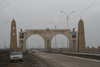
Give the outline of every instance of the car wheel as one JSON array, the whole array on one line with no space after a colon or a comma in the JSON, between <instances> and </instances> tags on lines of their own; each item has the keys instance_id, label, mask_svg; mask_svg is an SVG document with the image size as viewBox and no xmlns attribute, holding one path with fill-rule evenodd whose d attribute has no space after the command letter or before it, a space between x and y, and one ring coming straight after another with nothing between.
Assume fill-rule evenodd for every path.
<instances>
[{"instance_id":1,"label":"car wheel","mask_svg":"<svg viewBox=\"0 0 100 67\"><path fill-rule=\"evenodd\" d=\"M9 62L14 62L12 60Z\"/></svg>"},{"instance_id":2,"label":"car wheel","mask_svg":"<svg viewBox=\"0 0 100 67\"><path fill-rule=\"evenodd\" d=\"M23 60L20 61L23 62Z\"/></svg>"}]
</instances>

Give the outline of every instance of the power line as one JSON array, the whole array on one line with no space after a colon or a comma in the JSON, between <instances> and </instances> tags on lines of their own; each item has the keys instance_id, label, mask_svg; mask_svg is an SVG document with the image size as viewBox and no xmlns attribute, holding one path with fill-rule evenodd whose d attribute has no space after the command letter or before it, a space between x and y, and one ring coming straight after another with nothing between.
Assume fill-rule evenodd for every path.
<instances>
[{"instance_id":1,"label":"power line","mask_svg":"<svg viewBox=\"0 0 100 67\"><path fill-rule=\"evenodd\" d=\"M72 18L71 19L73 19L77 17L83 13L91 7L97 0L94 1L94 2L83 11L74 17ZM64 24L60 26L60 28L64 25L65 25L66 21L65 23L62 23ZM70 19L69 19L69 20L70 20Z\"/></svg>"},{"instance_id":2,"label":"power line","mask_svg":"<svg viewBox=\"0 0 100 67\"><path fill-rule=\"evenodd\" d=\"M97 0L95 0L92 4L79 14L72 18L70 19L73 19L77 17L83 13L91 7Z\"/></svg>"},{"instance_id":3,"label":"power line","mask_svg":"<svg viewBox=\"0 0 100 67\"><path fill-rule=\"evenodd\" d=\"M62 24L59 28L61 28L64 24L65 26L66 22Z\"/></svg>"}]
</instances>

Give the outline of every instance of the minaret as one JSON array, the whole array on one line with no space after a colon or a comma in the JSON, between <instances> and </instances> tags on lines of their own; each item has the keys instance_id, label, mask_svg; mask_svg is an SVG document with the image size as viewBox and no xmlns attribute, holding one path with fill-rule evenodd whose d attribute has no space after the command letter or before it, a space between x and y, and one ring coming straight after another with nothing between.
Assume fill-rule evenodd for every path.
<instances>
[{"instance_id":1,"label":"minaret","mask_svg":"<svg viewBox=\"0 0 100 67\"><path fill-rule=\"evenodd\" d=\"M16 23L14 19L13 19L11 23L11 35L10 39L11 37L10 42L10 50L12 50L16 51L17 47L17 38L16 27Z\"/></svg>"},{"instance_id":2,"label":"minaret","mask_svg":"<svg viewBox=\"0 0 100 67\"><path fill-rule=\"evenodd\" d=\"M80 49L84 49L85 47L85 37L84 26L84 22L80 19L79 23L78 24L78 51L80 51Z\"/></svg>"}]
</instances>

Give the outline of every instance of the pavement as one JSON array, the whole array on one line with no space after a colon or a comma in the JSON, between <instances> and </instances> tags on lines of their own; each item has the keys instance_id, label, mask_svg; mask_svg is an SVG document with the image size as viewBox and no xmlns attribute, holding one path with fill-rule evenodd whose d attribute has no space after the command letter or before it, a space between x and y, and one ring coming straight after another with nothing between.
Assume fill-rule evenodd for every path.
<instances>
[{"instance_id":1,"label":"pavement","mask_svg":"<svg viewBox=\"0 0 100 67\"><path fill-rule=\"evenodd\" d=\"M100 60L89 59L85 58L78 57L65 55L59 54L47 53L40 52L32 54L34 55L46 63L51 67L100 67Z\"/></svg>"}]
</instances>

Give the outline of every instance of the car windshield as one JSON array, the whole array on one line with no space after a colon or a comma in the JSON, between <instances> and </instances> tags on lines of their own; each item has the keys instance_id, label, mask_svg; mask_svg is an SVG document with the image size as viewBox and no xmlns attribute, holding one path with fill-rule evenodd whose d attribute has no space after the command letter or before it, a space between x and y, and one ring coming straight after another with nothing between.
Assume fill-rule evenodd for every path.
<instances>
[{"instance_id":1,"label":"car windshield","mask_svg":"<svg viewBox=\"0 0 100 67\"><path fill-rule=\"evenodd\" d=\"M11 53L11 55L21 55L23 53L19 52L15 52Z\"/></svg>"}]
</instances>

